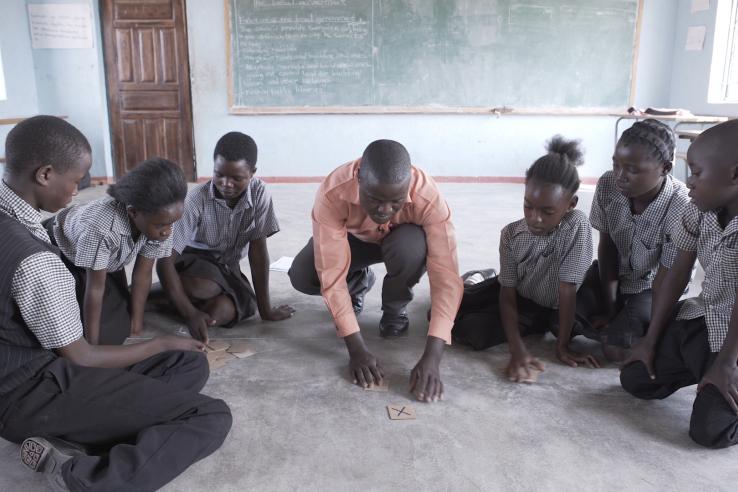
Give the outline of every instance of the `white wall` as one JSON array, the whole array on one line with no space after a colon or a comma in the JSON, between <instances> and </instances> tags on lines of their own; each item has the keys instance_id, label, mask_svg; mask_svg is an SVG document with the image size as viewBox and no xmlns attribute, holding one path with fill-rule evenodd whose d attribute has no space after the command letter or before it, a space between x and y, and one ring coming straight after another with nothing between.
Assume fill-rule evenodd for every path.
<instances>
[{"instance_id":1,"label":"white wall","mask_svg":"<svg viewBox=\"0 0 738 492\"><path fill-rule=\"evenodd\" d=\"M227 131L240 130L253 136L260 148L259 173L264 176L323 176L339 164L359 156L369 142L378 138L393 138L406 145L414 161L434 175L467 176L521 176L534 159L542 154L545 141L556 133L582 139L586 152L586 165L581 171L581 176L596 177L610 167L614 138L614 117L541 117L466 115L229 115L227 111L226 40L223 32L224 8L214 8L211 0L188 0L187 5L192 92L198 176L210 176L212 172L212 150L217 139ZM663 106L668 104L676 5L672 0L646 0L638 69L636 104L643 106Z\"/></svg>"}]
</instances>

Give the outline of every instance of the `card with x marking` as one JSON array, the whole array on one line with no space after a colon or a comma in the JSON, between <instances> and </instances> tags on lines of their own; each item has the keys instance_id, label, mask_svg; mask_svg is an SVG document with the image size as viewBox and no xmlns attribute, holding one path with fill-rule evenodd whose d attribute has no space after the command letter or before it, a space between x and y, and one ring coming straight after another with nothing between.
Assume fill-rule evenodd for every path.
<instances>
[{"instance_id":1,"label":"card with x marking","mask_svg":"<svg viewBox=\"0 0 738 492\"><path fill-rule=\"evenodd\" d=\"M387 409L390 420L412 420L416 419L416 413L413 407L408 405L388 405Z\"/></svg>"}]
</instances>

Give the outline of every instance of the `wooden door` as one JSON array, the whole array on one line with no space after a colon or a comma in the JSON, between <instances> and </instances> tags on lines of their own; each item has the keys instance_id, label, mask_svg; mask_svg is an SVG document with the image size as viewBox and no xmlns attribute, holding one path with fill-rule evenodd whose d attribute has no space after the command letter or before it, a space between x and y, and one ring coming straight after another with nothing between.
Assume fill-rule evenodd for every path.
<instances>
[{"instance_id":1,"label":"wooden door","mask_svg":"<svg viewBox=\"0 0 738 492\"><path fill-rule=\"evenodd\" d=\"M196 180L192 128L192 117L186 25L184 0L101 0L101 12L109 111L111 127L116 176L120 177L143 160L153 157L165 157L179 164L188 180Z\"/></svg>"}]
</instances>

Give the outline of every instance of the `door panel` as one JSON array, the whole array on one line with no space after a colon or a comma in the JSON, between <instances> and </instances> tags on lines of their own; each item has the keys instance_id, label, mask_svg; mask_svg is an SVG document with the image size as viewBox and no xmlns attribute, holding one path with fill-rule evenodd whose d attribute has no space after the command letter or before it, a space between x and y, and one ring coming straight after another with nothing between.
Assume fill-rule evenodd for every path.
<instances>
[{"instance_id":1,"label":"door panel","mask_svg":"<svg viewBox=\"0 0 738 492\"><path fill-rule=\"evenodd\" d=\"M101 7L107 85L116 175L121 176L145 159L160 156L178 163L189 180L196 180L192 131L192 118L184 0L102 0Z\"/></svg>"}]
</instances>

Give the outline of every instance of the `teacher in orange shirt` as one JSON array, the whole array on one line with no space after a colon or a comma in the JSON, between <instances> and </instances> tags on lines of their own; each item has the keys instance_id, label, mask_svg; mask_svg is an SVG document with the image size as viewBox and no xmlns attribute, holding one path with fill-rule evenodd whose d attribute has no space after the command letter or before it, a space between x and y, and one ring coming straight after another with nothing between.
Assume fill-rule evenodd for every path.
<instances>
[{"instance_id":1,"label":"teacher in orange shirt","mask_svg":"<svg viewBox=\"0 0 738 492\"><path fill-rule=\"evenodd\" d=\"M374 275L369 265L384 262L387 270L382 289L382 316L379 326L381 337L406 336L409 324L406 307L413 297L412 288L427 270L431 289L431 318L425 351L411 373L410 388L419 400L430 402L443 398L443 388L439 368L444 346L451 343L451 331L463 291L462 281L459 277L455 237L449 209L434 181L421 170L412 166L408 152L400 143L389 140L378 140L368 145L361 158L338 167L320 185L312 212L313 236L294 260L289 275L293 286L303 293L323 296L334 319L338 335L344 339L349 353L351 374L357 384L364 387L381 383L384 373L379 361L366 347L356 318L363 308L364 296L374 283Z\"/></svg>"}]
</instances>

